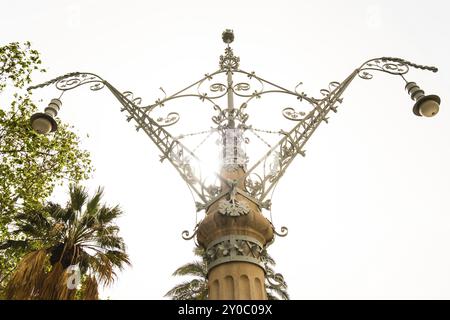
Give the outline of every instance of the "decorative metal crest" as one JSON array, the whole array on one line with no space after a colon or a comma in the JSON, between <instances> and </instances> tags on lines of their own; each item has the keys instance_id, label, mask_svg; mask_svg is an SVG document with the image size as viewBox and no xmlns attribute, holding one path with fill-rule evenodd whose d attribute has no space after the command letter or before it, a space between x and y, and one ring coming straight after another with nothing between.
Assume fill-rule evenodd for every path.
<instances>
[{"instance_id":1,"label":"decorative metal crest","mask_svg":"<svg viewBox=\"0 0 450 320\"><path fill-rule=\"evenodd\" d=\"M234 55L233 50L228 46L225 50L225 55L221 55L220 58L219 65L221 70L237 70L239 67L240 58Z\"/></svg>"},{"instance_id":2,"label":"decorative metal crest","mask_svg":"<svg viewBox=\"0 0 450 320\"><path fill-rule=\"evenodd\" d=\"M244 203L236 200L232 201L224 200L220 200L219 205L219 213L220 213L225 216L236 217L242 216L248 214L250 210L248 206Z\"/></svg>"}]
</instances>

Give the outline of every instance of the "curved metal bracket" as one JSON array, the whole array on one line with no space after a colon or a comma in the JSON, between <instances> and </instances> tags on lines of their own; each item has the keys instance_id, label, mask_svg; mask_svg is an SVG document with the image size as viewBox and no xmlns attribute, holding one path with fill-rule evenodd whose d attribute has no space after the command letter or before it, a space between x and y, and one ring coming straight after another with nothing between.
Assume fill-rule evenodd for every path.
<instances>
[{"instance_id":1,"label":"curved metal bracket","mask_svg":"<svg viewBox=\"0 0 450 320\"><path fill-rule=\"evenodd\" d=\"M280 237L284 237L288 235L288 228L284 226L282 226L280 230L280 232L277 232L274 226L273 229L274 234L275 234Z\"/></svg>"},{"instance_id":2,"label":"curved metal bracket","mask_svg":"<svg viewBox=\"0 0 450 320\"><path fill-rule=\"evenodd\" d=\"M403 75L409 72L409 67L433 72L437 72L438 68L431 66L419 65L403 59L394 57L383 57L371 59L363 63L359 69L358 67L359 72L358 75L360 78L368 80L373 78L373 75L368 71L379 71L390 74L395 75Z\"/></svg>"},{"instance_id":3,"label":"curved metal bracket","mask_svg":"<svg viewBox=\"0 0 450 320\"><path fill-rule=\"evenodd\" d=\"M185 240L189 240L193 239L196 235L198 231L198 228L201 222L199 223L197 223L193 230L192 234L187 230L182 231L182 238Z\"/></svg>"},{"instance_id":4,"label":"curved metal bracket","mask_svg":"<svg viewBox=\"0 0 450 320\"><path fill-rule=\"evenodd\" d=\"M72 72L55 78L43 83L33 86L27 88L28 91L47 86L54 84L58 90L63 91L67 91L78 87L87 84L91 84L90 89L96 91L102 89L105 85L105 81L99 76L95 74L86 72Z\"/></svg>"}]
</instances>

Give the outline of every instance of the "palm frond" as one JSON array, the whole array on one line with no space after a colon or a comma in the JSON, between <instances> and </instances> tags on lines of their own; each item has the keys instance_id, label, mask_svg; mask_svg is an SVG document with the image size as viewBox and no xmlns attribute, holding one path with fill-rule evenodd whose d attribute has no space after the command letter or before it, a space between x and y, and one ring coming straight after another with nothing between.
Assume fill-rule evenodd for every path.
<instances>
[{"instance_id":1,"label":"palm frond","mask_svg":"<svg viewBox=\"0 0 450 320\"><path fill-rule=\"evenodd\" d=\"M101 252L97 252L97 253L89 258L90 264L90 269L92 269L97 276L100 282L102 282L106 287L114 282L116 276L116 272L114 270L114 266L110 259L109 259L107 255Z\"/></svg>"},{"instance_id":2,"label":"palm frond","mask_svg":"<svg viewBox=\"0 0 450 320\"><path fill-rule=\"evenodd\" d=\"M275 266L276 264L276 263L272 256L270 256L267 250L268 249L264 249L261 254L262 258L262 260L266 262L267 265L271 266Z\"/></svg>"},{"instance_id":3,"label":"palm frond","mask_svg":"<svg viewBox=\"0 0 450 320\"><path fill-rule=\"evenodd\" d=\"M84 282L83 285L84 286L82 299L85 300L98 300L98 294L99 296L98 289L98 284L94 276L88 276Z\"/></svg>"},{"instance_id":4,"label":"palm frond","mask_svg":"<svg viewBox=\"0 0 450 320\"><path fill-rule=\"evenodd\" d=\"M38 290L41 286L45 276L45 268L47 260L47 254L45 250L38 250L29 253L22 258L15 271L12 275L5 289L7 299L17 299L22 300L27 299L31 299L36 296Z\"/></svg>"},{"instance_id":5,"label":"palm frond","mask_svg":"<svg viewBox=\"0 0 450 320\"><path fill-rule=\"evenodd\" d=\"M88 194L85 188L80 186L75 185L71 185L69 188L70 202L68 206L77 211L81 211L86 202L88 198Z\"/></svg>"},{"instance_id":6,"label":"palm frond","mask_svg":"<svg viewBox=\"0 0 450 320\"><path fill-rule=\"evenodd\" d=\"M194 279L190 281L186 281L176 286L170 290L165 294L165 297L170 297L174 300L200 300L203 298L207 297L208 288L207 287L207 282L203 279Z\"/></svg>"},{"instance_id":7,"label":"palm frond","mask_svg":"<svg viewBox=\"0 0 450 320\"><path fill-rule=\"evenodd\" d=\"M183 276L187 275L192 276L206 277L207 275L207 268L205 262L195 261L194 262L188 263L180 267L174 271L173 276Z\"/></svg>"},{"instance_id":8,"label":"palm frond","mask_svg":"<svg viewBox=\"0 0 450 320\"><path fill-rule=\"evenodd\" d=\"M44 300L69 300L71 296L75 293L76 289L69 289L68 282L68 274L65 270L62 264L59 262L53 266L51 271L47 274L44 280L42 285L42 289L40 290L39 299Z\"/></svg>"},{"instance_id":9,"label":"palm frond","mask_svg":"<svg viewBox=\"0 0 450 320\"><path fill-rule=\"evenodd\" d=\"M271 284L266 282L266 291L268 295L271 294L271 295L276 297L277 299L275 300L280 300L278 299L284 300L288 300L291 298L290 297L287 291L287 286L285 285L279 286L275 286Z\"/></svg>"},{"instance_id":10,"label":"palm frond","mask_svg":"<svg viewBox=\"0 0 450 320\"><path fill-rule=\"evenodd\" d=\"M93 215L98 212L98 208L102 197L103 195L103 190L105 190L101 187L98 187L98 188L94 196L88 200L87 204L86 205L86 214L89 215Z\"/></svg>"},{"instance_id":11,"label":"palm frond","mask_svg":"<svg viewBox=\"0 0 450 320\"><path fill-rule=\"evenodd\" d=\"M44 207L39 211L35 210L31 211L27 211L23 213L16 215L14 219L15 223L15 230L11 233L17 235L23 233L33 237L41 237L43 233L49 232L52 224L48 221L46 212Z\"/></svg>"},{"instance_id":12,"label":"palm frond","mask_svg":"<svg viewBox=\"0 0 450 320\"><path fill-rule=\"evenodd\" d=\"M105 249L113 249L124 250L125 246L125 244L123 238L118 236L114 234L109 233L108 230L101 230L91 236L84 239L81 239L87 242L89 242L93 240L98 243L98 245L104 248Z\"/></svg>"},{"instance_id":13,"label":"palm frond","mask_svg":"<svg viewBox=\"0 0 450 320\"><path fill-rule=\"evenodd\" d=\"M199 257L204 258L206 253L204 248L200 246L197 246L193 248L194 255Z\"/></svg>"},{"instance_id":14,"label":"palm frond","mask_svg":"<svg viewBox=\"0 0 450 320\"><path fill-rule=\"evenodd\" d=\"M128 254L122 251L114 250L107 250L105 254L107 258L111 261L112 264L120 270L123 270L126 265L131 267L131 262L129 257Z\"/></svg>"},{"instance_id":15,"label":"palm frond","mask_svg":"<svg viewBox=\"0 0 450 320\"><path fill-rule=\"evenodd\" d=\"M119 206L111 207L103 206L99 209L98 213L97 218L100 223L105 225L109 223L123 214L123 212Z\"/></svg>"},{"instance_id":16,"label":"palm frond","mask_svg":"<svg viewBox=\"0 0 450 320\"><path fill-rule=\"evenodd\" d=\"M74 221L76 215L74 211L69 209L63 208L58 204L50 203L45 206L45 209L54 220L63 223L70 223Z\"/></svg>"}]
</instances>

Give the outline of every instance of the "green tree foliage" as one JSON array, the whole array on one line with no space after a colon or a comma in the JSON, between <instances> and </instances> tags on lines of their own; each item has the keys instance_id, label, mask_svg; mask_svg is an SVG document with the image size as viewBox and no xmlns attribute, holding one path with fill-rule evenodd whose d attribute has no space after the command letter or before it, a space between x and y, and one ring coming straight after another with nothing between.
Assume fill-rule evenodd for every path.
<instances>
[{"instance_id":1,"label":"green tree foliage","mask_svg":"<svg viewBox=\"0 0 450 320\"><path fill-rule=\"evenodd\" d=\"M27 42L22 45L16 42L0 47L0 242L10 238L10 225L19 212L29 211L40 207L44 199L50 195L57 184L67 181L75 183L88 177L91 171L90 161L88 152L80 148L78 137L73 133L67 125L58 122L58 131L48 136L38 135L30 127L30 117L37 109L31 98L31 94L22 89L30 83L33 72L41 72L45 71L41 66L41 60L39 52L31 48L31 44ZM15 268L17 262L26 252L25 248L18 247L14 249L8 248L0 250L0 291L10 272Z\"/></svg>"},{"instance_id":2,"label":"green tree foliage","mask_svg":"<svg viewBox=\"0 0 450 320\"><path fill-rule=\"evenodd\" d=\"M51 194L56 184L61 182L65 179L75 182L87 178L91 170L88 152L83 150L79 147L79 140L67 125L59 124L59 129L54 134L46 136L35 133L30 126L30 117L37 109L28 93L22 95L15 92L12 99L7 108L5 101L0 100L0 228L5 226L13 215L24 206L32 207L38 204ZM30 48L30 42L20 45L15 42L0 48L0 94L5 87L10 84L14 87L13 91L18 91L31 81L31 75L34 70L40 70L41 60L38 52Z\"/></svg>"},{"instance_id":3,"label":"green tree foliage","mask_svg":"<svg viewBox=\"0 0 450 320\"><path fill-rule=\"evenodd\" d=\"M97 192L90 198L84 188L71 186L70 191L70 199L65 207L51 203L38 210L34 209L17 215L14 224L10 239L0 243L0 248L26 248L28 253L22 257L17 267L10 277L5 292L6 299L98 299L98 284L110 285L116 277L116 270L120 270L130 263L123 239L118 235L119 229L114 221L123 213L118 206L110 207L101 203L103 191L99 188ZM68 286L74 273L69 270L78 264L81 275L79 285L72 288Z\"/></svg>"},{"instance_id":4,"label":"green tree foliage","mask_svg":"<svg viewBox=\"0 0 450 320\"><path fill-rule=\"evenodd\" d=\"M27 42L21 45L17 42L14 42L7 45L0 47L0 92L7 86L8 82L11 82L14 87L21 88L31 82L31 76L33 71L37 70L43 72L46 70L40 67L41 63L40 55L38 51L31 48L31 43Z\"/></svg>"},{"instance_id":5,"label":"green tree foliage","mask_svg":"<svg viewBox=\"0 0 450 320\"><path fill-rule=\"evenodd\" d=\"M195 256L201 258L186 264L178 268L173 274L173 276L188 276L192 278L179 284L174 287L165 294L166 297L170 297L174 300L206 300L208 297L208 281L206 257L205 250L200 247L195 247L194 252ZM272 257L264 250L262 253L262 258L266 263L266 284L265 282L267 296L269 300L289 300L289 295L287 291L287 285L281 274L275 273L272 267L276 264Z\"/></svg>"}]
</instances>

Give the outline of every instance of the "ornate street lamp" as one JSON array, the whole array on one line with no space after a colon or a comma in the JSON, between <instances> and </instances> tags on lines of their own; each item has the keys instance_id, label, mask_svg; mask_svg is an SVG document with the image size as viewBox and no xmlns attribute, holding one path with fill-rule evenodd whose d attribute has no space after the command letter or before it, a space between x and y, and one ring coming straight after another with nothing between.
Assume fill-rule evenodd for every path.
<instances>
[{"instance_id":1,"label":"ornate street lamp","mask_svg":"<svg viewBox=\"0 0 450 320\"><path fill-rule=\"evenodd\" d=\"M54 118L56 117L59 110L62 104L59 99L52 99L47 108L45 108L44 113L36 113L32 115L31 120L31 126L37 133L42 134L47 134L53 132L57 130L57 124Z\"/></svg>"},{"instance_id":2,"label":"ornate street lamp","mask_svg":"<svg viewBox=\"0 0 450 320\"><path fill-rule=\"evenodd\" d=\"M197 244L205 248L208 261L209 299L266 299L265 287L266 273L264 251L274 240L275 235L287 236L287 228L282 226L279 232L273 225L270 210L272 193L280 178L297 155L305 155L304 146L321 122L327 122L329 111L336 112L342 101L342 95L354 78L372 79L374 70L402 78L406 83L406 90L414 101L413 112L416 116L433 117L439 111L440 97L426 94L416 83L407 81L404 76L413 68L437 72L437 68L415 64L399 58L383 57L366 61L341 82L331 82L326 89L320 90L321 97L312 97L299 90L300 83L294 90L290 90L241 69L239 57L235 56L230 46L234 39L232 30L225 30L221 36L226 45L224 54L220 56L219 69L185 88L171 95L158 99L152 104L143 104L141 99L129 91L121 92L104 79L92 73L78 72L70 73L30 88L28 90L54 85L63 93L87 84L95 91L105 87L118 99L127 115L127 121L135 120L137 130L143 130L161 152L161 161L168 160L179 173L190 189L195 199L197 212L204 211L206 215L196 226L193 232L183 231L182 235L185 240L196 238ZM211 113L212 123L195 123L197 127L204 125L206 130L175 135L172 130L182 125L180 112L188 112L184 106L176 111L168 109L170 104L187 99L197 99L209 106L205 111ZM268 125L267 118L261 118L261 112L250 112L258 99L276 96L275 104L279 106L283 96L289 98L289 106L284 105L280 110L284 118L279 117L286 129L268 129L256 125L258 116L263 126ZM31 125L37 132L48 133L57 129L54 118L61 105L60 99L53 99L45 113L38 113L32 116ZM277 122L275 116L271 116L271 127ZM211 170L211 163L218 163L216 170ZM270 215L263 215L262 210L268 211Z\"/></svg>"}]
</instances>

